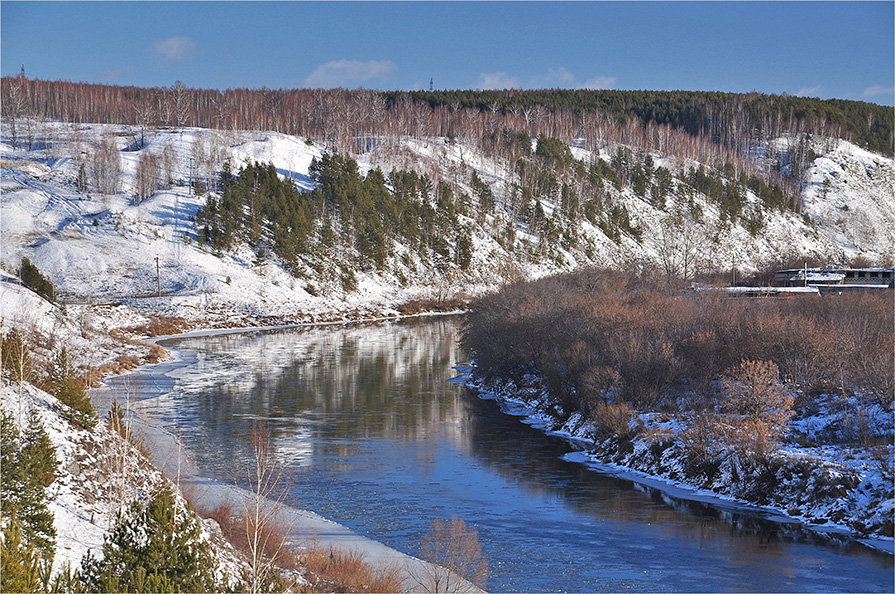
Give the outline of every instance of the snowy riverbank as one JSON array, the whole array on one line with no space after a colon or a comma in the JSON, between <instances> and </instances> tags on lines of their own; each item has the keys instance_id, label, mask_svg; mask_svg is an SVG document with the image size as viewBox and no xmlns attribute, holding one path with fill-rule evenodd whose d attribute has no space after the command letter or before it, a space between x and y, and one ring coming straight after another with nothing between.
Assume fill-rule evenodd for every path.
<instances>
[{"instance_id":1,"label":"snowy riverbank","mask_svg":"<svg viewBox=\"0 0 895 594\"><path fill-rule=\"evenodd\" d=\"M460 365L457 370L466 374L464 382L482 398L496 400L504 413L520 417L522 422L569 442L577 451L567 454L566 460L582 463L597 472L611 474L662 492L673 498L703 502L722 509L756 516L789 527L800 527L824 539L855 540L871 548L895 554L895 540L881 534L891 522L893 506L893 486L880 464L868 453L861 454L847 448L803 448L788 442L780 453L778 473L789 477L771 497L769 504L761 504L747 498L742 487L746 477L733 478L722 470L719 478L706 488L685 475L683 452L665 439L661 449L649 438L650 428L670 430L675 422L669 415L641 414L646 432L621 449L616 439L597 444L593 438L593 425L579 414L565 415L549 397L537 377L527 375L522 386L510 381L485 381L475 376L473 366ZM851 489L829 489L816 497L804 497L805 493L815 492L819 476L831 476L831 482L846 472L858 476L857 484ZM813 469L807 476L786 475L787 464L810 460ZM880 409L881 423L892 415ZM857 529L872 523L877 529L872 531ZM810 419L801 419L794 422L811 423Z\"/></svg>"}]
</instances>

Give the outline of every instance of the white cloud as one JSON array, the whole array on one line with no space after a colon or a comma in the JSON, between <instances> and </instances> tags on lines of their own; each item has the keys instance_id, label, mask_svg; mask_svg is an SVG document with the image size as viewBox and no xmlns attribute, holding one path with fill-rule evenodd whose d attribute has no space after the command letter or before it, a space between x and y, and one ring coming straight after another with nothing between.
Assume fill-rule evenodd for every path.
<instances>
[{"instance_id":1,"label":"white cloud","mask_svg":"<svg viewBox=\"0 0 895 594\"><path fill-rule=\"evenodd\" d=\"M480 74L476 88L488 90L513 89L517 89L521 88L521 84L517 78L511 77L505 72L498 72L494 73L484 73Z\"/></svg>"},{"instance_id":2,"label":"white cloud","mask_svg":"<svg viewBox=\"0 0 895 594\"><path fill-rule=\"evenodd\" d=\"M615 87L617 81L615 77L598 76L587 81L582 85L582 88L590 90L611 89Z\"/></svg>"},{"instance_id":3,"label":"white cloud","mask_svg":"<svg viewBox=\"0 0 895 594\"><path fill-rule=\"evenodd\" d=\"M190 38L183 36L174 36L169 38L156 41L152 46L152 50L156 56L171 61L177 61L181 60L191 51L195 48L195 42Z\"/></svg>"},{"instance_id":4,"label":"white cloud","mask_svg":"<svg viewBox=\"0 0 895 594\"><path fill-rule=\"evenodd\" d=\"M544 88L557 87L565 87L574 84L575 76L562 66L558 69L549 68L548 72L542 79L542 85Z\"/></svg>"},{"instance_id":5,"label":"white cloud","mask_svg":"<svg viewBox=\"0 0 895 594\"><path fill-rule=\"evenodd\" d=\"M583 83L578 82L574 74L563 67L551 68L544 74L530 79L524 83L518 78L511 76L505 72L485 73L480 74L476 87L482 89L532 89L555 88L578 89L607 89L614 88L617 81L615 77L599 76L590 79Z\"/></svg>"},{"instance_id":6,"label":"white cloud","mask_svg":"<svg viewBox=\"0 0 895 594\"><path fill-rule=\"evenodd\" d=\"M396 65L389 60L383 61L360 61L343 59L343 60L328 62L317 67L304 81L305 86L311 88L331 88L357 86L368 81L381 81L389 74L397 70Z\"/></svg>"},{"instance_id":7,"label":"white cloud","mask_svg":"<svg viewBox=\"0 0 895 594\"><path fill-rule=\"evenodd\" d=\"M819 94L820 87L818 86L813 87L803 88L796 92L796 96L803 97L817 97Z\"/></svg>"},{"instance_id":8,"label":"white cloud","mask_svg":"<svg viewBox=\"0 0 895 594\"><path fill-rule=\"evenodd\" d=\"M863 96L868 97L873 97L883 95L887 95L891 96L895 93L895 89L891 86L887 87L883 87L880 85L873 85L873 86L866 88L863 93Z\"/></svg>"}]
</instances>

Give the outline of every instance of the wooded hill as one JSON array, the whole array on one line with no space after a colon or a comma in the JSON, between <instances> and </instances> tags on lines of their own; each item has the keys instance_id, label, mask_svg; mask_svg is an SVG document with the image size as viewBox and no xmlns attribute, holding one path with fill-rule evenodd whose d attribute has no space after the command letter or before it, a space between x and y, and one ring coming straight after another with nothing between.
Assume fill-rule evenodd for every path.
<instances>
[{"instance_id":1,"label":"wooded hill","mask_svg":"<svg viewBox=\"0 0 895 594\"><path fill-rule=\"evenodd\" d=\"M664 261L673 239L696 227L714 247L726 242L740 247L783 213L810 233L811 216L801 216L809 166L843 139L892 155L893 109L867 103L752 94L582 90L379 92L370 90L190 89L179 81L170 87L145 88L34 80L22 76L2 78L2 116L12 147L60 152L69 146L80 193L115 194L121 188L120 149L136 155L134 204L189 178L200 194L211 191L195 219L198 242L219 253L245 241L261 263L272 252L295 277L319 278L324 261L338 262L326 275L347 290L355 286L354 272L393 272L402 288L415 271L474 272L473 259L499 253L511 261L563 266L600 259L659 259L667 273L691 277L695 266ZM281 132L323 148L309 170L293 172L317 184L304 193L273 162L230 162L239 130ZM174 148L145 142L147 138L190 127L217 130L219 134L197 134L189 155L189 174L176 173ZM84 150L85 124L107 124L119 127ZM68 122L60 131L71 136L54 147L41 132L48 120ZM859 172L870 183L882 183L886 174L875 165ZM726 237L731 227L744 229L750 238ZM833 173L824 181L823 192L835 193ZM684 250L712 253L706 246Z\"/></svg>"},{"instance_id":2,"label":"wooded hill","mask_svg":"<svg viewBox=\"0 0 895 594\"><path fill-rule=\"evenodd\" d=\"M792 132L842 138L877 153L893 155L895 116L892 108L863 102L777 95L679 91L547 90L377 92L369 90L276 89L229 89L225 91L188 88L179 81L170 87L144 88L30 79L21 76L2 78L2 115L10 121L33 117L80 123L191 126L210 128L270 130L322 140L340 142L367 135L460 136L482 137L484 131L503 127L570 140L580 138L604 141L615 135L627 136L629 146L636 139L663 148L671 131L680 131L748 157L756 144Z\"/></svg>"}]
</instances>

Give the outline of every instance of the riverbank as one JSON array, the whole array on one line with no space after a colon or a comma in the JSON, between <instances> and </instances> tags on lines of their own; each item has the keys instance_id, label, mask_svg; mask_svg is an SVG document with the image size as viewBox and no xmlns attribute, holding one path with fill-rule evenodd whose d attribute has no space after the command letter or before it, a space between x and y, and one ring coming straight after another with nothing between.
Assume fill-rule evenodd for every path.
<instances>
[{"instance_id":1,"label":"riverbank","mask_svg":"<svg viewBox=\"0 0 895 594\"><path fill-rule=\"evenodd\" d=\"M822 471L863 471L857 494L849 498L836 496L838 492L826 497L798 501L799 494L815 489L815 477L800 477L778 491L770 504L763 505L747 499L738 487L749 480L745 477L735 479L728 476L706 488L685 475L686 453L673 445L669 428L676 423L670 417L645 414L640 415L645 428L642 436L623 443L618 439L594 440L594 424L577 413L565 414L537 376L529 375L519 384L511 380L485 380L475 375L473 365L457 368L467 374L465 384L482 398L497 400L503 411L546 433L567 440L577 451L566 455L564 459L582 464L594 471L619 477L661 492L675 498L701 502L731 511L755 515L785 527L799 527L825 540L858 542L865 546L895 555L895 540L891 537L856 530L854 523L870 517L880 526L891 520L891 500L882 502L866 495L891 489L881 472L870 469L866 460L857 460L841 450L825 452L829 459L811 458L814 465ZM809 454L791 442L784 447L783 455L790 459L806 458ZM662 447L657 447L655 436L660 434Z\"/></svg>"}]
</instances>

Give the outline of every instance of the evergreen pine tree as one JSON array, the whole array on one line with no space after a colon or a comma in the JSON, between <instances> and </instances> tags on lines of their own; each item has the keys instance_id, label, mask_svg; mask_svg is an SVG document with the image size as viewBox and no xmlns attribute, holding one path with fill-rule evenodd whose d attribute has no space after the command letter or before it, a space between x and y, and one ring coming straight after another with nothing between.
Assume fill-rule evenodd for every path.
<instances>
[{"instance_id":1,"label":"evergreen pine tree","mask_svg":"<svg viewBox=\"0 0 895 594\"><path fill-rule=\"evenodd\" d=\"M49 438L36 411L32 408L28 425L25 429L19 454L20 462L27 477L44 487L48 486L53 482L58 464L55 448Z\"/></svg>"},{"instance_id":2,"label":"evergreen pine tree","mask_svg":"<svg viewBox=\"0 0 895 594\"><path fill-rule=\"evenodd\" d=\"M24 538L22 527L15 513L8 517L4 515L3 538L0 542L0 591L5 593L22 592L40 592L39 574L40 556L33 545Z\"/></svg>"},{"instance_id":3,"label":"evergreen pine tree","mask_svg":"<svg viewBox=\"0 0 895 594\"><path fill-rule=\"evenodd\" d=\"M122 516L113 531L106 539L103 546L103 560L86 557L82 563L82 577L84 590L100 592L209 592L218 589L214 576L215 559L209 543L200 539L200 526L197 516L190 510L177 507L174 495L170 488L163 488L146 506L135 501Z\"/></svg>"},{"instance_id":4,"label":"evergreen pine tree","mask_svg":"<svg viewBox=\"0 0 895 594\"><path fill-rule=\"evenodd\" d=\"M83 427L92 427L97 421L95 412L83 381L76 373L73 367L66 347L62 347L54 353L48 376L49 391L61 402L73 410L65 416L72 422Z\"/></svg>"},{"instance_id":5,"label":"evergreen pine tree","mask_svg":"<svg viewBox=\"0 0 895 594\"><path fill-rule=\"evenodd\" d=\"M13 516L17 517L24 541L35 549L40 557L51 562L54 554L56 532L53 524L54 517L47 507L47 495L45 487L51 482L57 464L54 449L36 414L33 410L24 436L20 436L12 417L4 412L0 418L0 433L2 473L0 477L0 510L5 521Z\"/></svg>"},{"instance_id":6,"label":"evergreen pine tree","mask_svg":"<svg viewBox=\"0 0 895 594\"><path fill-rule=\"evenodd\" d=\"M28 258L23 258L18 272L23 284L50 302L55 302L55 291L52 284L38 269Z\"/></svg>"},{"instance_id":7,"label":"evergreen pine tree","mask_svg":"<svg viewBox=\"0 0 895 594\"><path fill-rule=\"evenodd\" d=\"M463 270L468 270L472 260L473 251L473 247L470 235L468 230L464 228L458 234L456 238L455 259L458 266Z\"/></svg>"}]
</instances>

